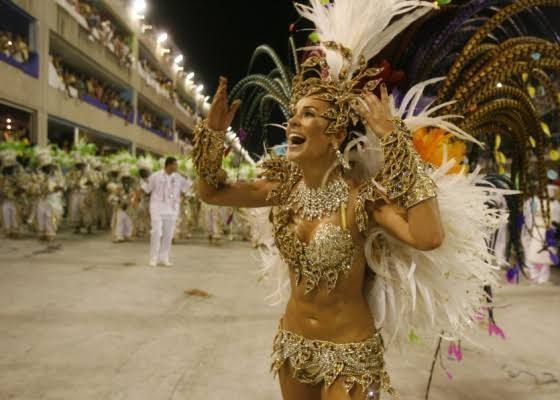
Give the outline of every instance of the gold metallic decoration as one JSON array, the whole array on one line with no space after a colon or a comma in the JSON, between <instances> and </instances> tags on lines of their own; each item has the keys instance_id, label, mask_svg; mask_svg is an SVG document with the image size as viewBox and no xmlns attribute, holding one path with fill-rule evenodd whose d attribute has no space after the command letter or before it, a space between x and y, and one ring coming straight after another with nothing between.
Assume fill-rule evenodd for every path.
<instances>
[{"instance_id":1,"label":"gold metallic decoration","mask_svg":"<svg viewBox=\"0 0 560 400\"><path fill-rule=\"evenodd\" d=\"M301 180L295 189L290 199L290 206L295 210L298 215L307 220L311 220L324 217L333 213L339 209L342 204L347 202L349 191L348 184L342 178L338 178L328 183L325 188L310 188Z\"/></svg>"},{"instance_id":2,"label":"gold metallic decoration","mask_svg":"<svg viewBox=\"0 0 560 400\"><path fill-rule=\"evenodd\" d=\"M294 377L302 383L313 385L323 384L328 388L339 378L343 378L344 386L348 393L357 385L361 386L364 393L372 387L379 391L383 391L395 397L396 392L391 385L389 377L385 369L383 341L380 333L376 332L373 336L361 342L340 344L317 340L311 340L286 330L280 329L274 339L271 370L276 374L287 361L293 372Z\"/></svg>"},{"instance_id":3,"label":"gold metallic decoration","mask_svg":"<svg viewBox=\"0 0 560 400\"><path fill-rule=\"evenodd\" d=\"M354 100L364 92L373 92L379 83L381 79L373 79L383 70L379 68L368 68L366 60L361 58L359 71L352 77L348 76L349 67L352 61L352 55L350 50L334 42L325 42L325 46L330 49L339 51L345 59L345 64L338 77L331 77L325 76L328 68L325 57L314 56L307 59L301 66L300 72L294 77L292 85L292 96L290 106L293 112L298 101L304 97L313 97L327 102L332 105L320 115L330 121L329 125L325 133L331 135L346 131L350 124L355 125L360 120L360 116L353 106Z\"/></svg>"},{"instance_id":4,"label":"gold metallic decoration","mask_svg":"<svg viewBox=\"0 0 560 400\"><path fill-rule=\"evenodd\" d=\"M400 207L407 209L423 201L436 196L436 185L429 176L427 165L422 161L412 145L410 132L404 123L400 120L395 120L395 130L383 137L381 141L385 160L383 169L375 179L364 182L359 188L355 207L356 221L361 232L367 231L369 218L366 208L366 201L376 202L380 200L385 200L395 204Z\"/></svg>"},{"instance_id":5,"label":"gold metallic decoration","mask_svg":"<svg viewBox=\"0 0 560 400\"><path fill-rule=\"evenodd\" d=\"M298 238L292 226L296 214L309 219L314 219L334 213L339 209L346 209L349 188L345 181L340 178L334 180L325 190L309 189L303 184L301 172L298 168L283 157L275 157L264 162L261 166L263 170L260 176L271 181L277 181L278 185L269 195L268 200L276 206L272 209L271 217L275 242L282 258L295 274L296 278L296 285L300 285L304 277L305 293L309 293L319 286L321 281L325 281L328 291L334 290L338 279L341 274L347 274L351 268L355 252L355 248L350 232L345 228L329 223L320 225L309 243L305 243Z\"/></svg>"},{"instance_id":6,"label":"gold metallic decoration","mask_svg":"<svg viewBox=\"0 0 560 400\"><path fill-rule=\"evenodd\" d=\"M293 188L302 177L302 174L299 168L284 157L278 157L276 156L266 160L260 164L260 168L262 171L258 177L272 181L278 182L278 184L268 195L267 200L273 205L284 205L288 200Z\"/></svg>"},{"instance_id":7,"label":"gold metallic decoration","mask_svg":"<svg viewBox=\"0 0 560 400\"><path fill-rule=\"evenodd\" d=\"M350 170L351 168L350 164L349 163L344 157L342 153L339 149L337 144L333 142L333 146L337 160L341 167L345 170Z\"/></svg>"},{"instance_id":8,"label":"gold metallic decoration","mask_svg":"<svg viewBox=\"0 0 560 400\"><path fill-rule=\"evenodd\" d=\"M306 279L306 294L318 287L321 280L326 281L328 291L334 290L339 276L348 274L352 267L353 257L355 249L352 237L349 231L333 224L327 223L320 225L317 229L313 238L309 244L303 246L306 262L302 265L301 272Z\"/></svg>"},{"instance_id":9,"label":"gold metallic decoration","mask_svg":"<svg viewBox=\"0 0 560 400\"><path fill-rule=\"evenodd\" d=\"M308 245L299 239L293 229L292 222L295 215L293 210L286 206L273 208L272 216L275 242L282 258L295 275L295 282L298 287L302 282L302 278L305 278L305 294L309 293L318 287L321 281L325 281L328 291L332 291L336 286L339 276L347 274L351 268L355 251L355 247L350 232L336 225L327 223L320 225Z\"/></svg>"},{"instance_id":10,"label":"gold metallic decoration","mask_svg":"<svg viewBox=\"0 0 560 400\"><path fill-rule=\"evenodd\" d=\"M225 131L220 131L212 130L208 128L205 120L198 123L194 131L194 137L192 155L194 165L201 179L208 184L218 189L227 179L226 171L222 167L222 162L224 151Z\"/></svg>"},{"instance_id":11,"label":"gold metallic decoration","mask_svg":"<svg viewBox=\"0 0 560 400\"><path fill-rule=\"evenodd\" d=\"M374 203L380 200L393 203L402 208L408 209L425 200L436 197L436 185L429 175L428 170L428 165L422 161L412 145L411 134L405 124L400 120L395 120L395 130L381 139L381 144L385 162L382 170L378 176L363 183L359 186L354 210L359 231L367 232L369 218L366 207L366 202L369 201Z\"/></svg>"}]
</instances>

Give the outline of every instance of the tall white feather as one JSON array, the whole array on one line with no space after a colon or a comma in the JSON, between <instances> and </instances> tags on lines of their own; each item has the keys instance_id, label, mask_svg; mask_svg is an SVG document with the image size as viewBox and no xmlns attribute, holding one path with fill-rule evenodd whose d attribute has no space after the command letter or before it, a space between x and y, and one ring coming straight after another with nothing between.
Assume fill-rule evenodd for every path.
<instances>
[{"instance_id":1,"label":"tall white feather","mask_svg":"<svg viewBox=\"0 0 560 400\"><path fill-rule=\"evenodd\" d=\"M433 2L414 0L335 0L334 4L328 7L322 4L320 0L310 0L310 5L295 4L296 8L301 16L313 22L317 32L322 42L333 41L339 43L352 51L353 57L350 73L356 71L359 67L359 61L362 56L368 61L375 56L397 35L413 22L437 6ZM337 79L345 61L339 52L327 49L322 43L319 47L325 52L332 79ZM408 14L399 18L402 14Z\"/></svg>"},{"instance_id":2,"label":"tall white feather","mask_svg":"<svg viewBox=\"0 0 560 400\"><path fill-rule=\"evenodd\" d=\"M259 256L261 263L261 267L258 272L260 279L271 289L271 293L267 296L266 300L269 304L274 306L284 304L288 299L291 291L288 267L282 259L278 249L275 244L272 225L269 219L271 208L254 208L248 210L248 222L250 223L254 242L257 246Z\"/></svg>"},{"instance_id":3,"label":"tall white feather","mask_svg":"<svg viewBox=\"0 0 560 400\"><path fill-rule=\"evenodd\" d=\"M443 108L454 103L452 101L432 107L430 104L420 111L416 110L419 102L422 98L426 87L441 81L446 77L440 77L431 79L418 83L409 89L403 98L397 109L394 98L391 95L391 106L393 115L402 119L403 121L412 132L421 128L430 127L438 127L452 134L456 137L462 140L474 143L480 146L484 146L481 142L448 120L462 117L458 115L449 115L433 116L434 113Z\"/></svg>"}]
</instances>

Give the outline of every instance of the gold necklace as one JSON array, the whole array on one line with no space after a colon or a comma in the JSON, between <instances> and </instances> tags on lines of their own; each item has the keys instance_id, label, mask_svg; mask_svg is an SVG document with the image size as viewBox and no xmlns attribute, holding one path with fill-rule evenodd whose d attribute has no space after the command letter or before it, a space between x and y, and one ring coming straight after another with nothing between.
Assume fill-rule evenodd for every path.
<instances>
[{"instance_id":1,"label":"gold necklace","mask_svg":"<svg viewBox=\"0 0 560 400\"><path fill-rule=\"evenodd\" d=\"M324 217L333 213L338 210L341 206L347 202L349 193L349 188L347 183L343 179L339 178L332 181L324 188L309 188L302 180L296 187L289 202L291 208L303 218L307 220L311 220Z\"/></svg>"}]
</instances>

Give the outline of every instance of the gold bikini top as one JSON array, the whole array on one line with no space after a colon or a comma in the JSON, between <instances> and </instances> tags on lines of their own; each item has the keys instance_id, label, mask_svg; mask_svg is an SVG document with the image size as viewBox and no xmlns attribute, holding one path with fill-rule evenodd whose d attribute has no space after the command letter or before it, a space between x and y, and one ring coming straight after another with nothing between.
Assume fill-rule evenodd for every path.
<instances>
[{"instance_id":1,"label":"gold bikini top","mask_svg":"<svg viewBox=\"0 0 560 400\"><path fill-rule=\"evenodd\" d=\"M350 231L344 227L329 222L320 224L314 232L310 241L306 243L299 238L293 229L293 221L298 209L293 200L298 193L293 190L302 177L299 169L282 158L276 158L266 162L263 176L268 179L283 182L268 198L279 205L273 208L271 216L273 227L275 242L283 259L295 273L297 286L305 277L305 290L306 294L318 287L321 280L325 281L329 292L335 288L340 275L346 275L350 270L354 259L355 248ZM345 226L345 207L341 208L333 204L328 209L336 212L336 206L341 212L342 219Z\"/></svg>"},{"instance_id":2,"label":"gold bikini top","mask_svg":"<svg viewBox=\"0 0 560 400\"><path fill-rule=\"evenodd\" d=\"M305 278L305 290L306 294L318 287L321 280L325 280L329 292L335 288L340 275L345 275L350 271L354 257L355 247L349 230L332 223L323 223L317 227L309 243L306 243L299 239L292 226L294 212L288 206L274 208L272 215L275 241L282 258L295 273L297 286L301 283L302 277Z\"/></svg>"}]
</instances>

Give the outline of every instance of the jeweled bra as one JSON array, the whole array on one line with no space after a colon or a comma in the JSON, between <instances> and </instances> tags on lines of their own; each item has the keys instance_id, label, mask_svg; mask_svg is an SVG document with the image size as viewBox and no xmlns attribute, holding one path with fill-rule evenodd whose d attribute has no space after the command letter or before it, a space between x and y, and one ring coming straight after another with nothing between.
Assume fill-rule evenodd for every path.
<instances>
[{"instance_id":1,"label":"jeweled bra","mask_svg":"<svg viewBox=\"0 0 560 400\"><path fill-rule=\"evenodd\" d=\"M262 176L282 182L277 189L273 190L269 198L279 205L273 208L272 219L274 230L275 242L283 259L294 272L296 276L296 286L305 278L305 294L309 293L319 286L320 281L325 281L329 292L335 288L340 275L346 275L351 269L355 251L355 247L349 230L332 223L322 223L315 230L310 241L306 243L299 239L292 226L296 214L305 208L302 203L302 192L296 188L302 177L299 169L284 159L276 159L264 165L265 171ZM348 185L341 179L332 183L333 191L344 197L341 201L329 199L323 208L333 213L348 201ZM305 220L310 214L316 218L325 216L325 213L318 212L314 213L309 211L304 213Z\"/></svg>"}]
</instances>

